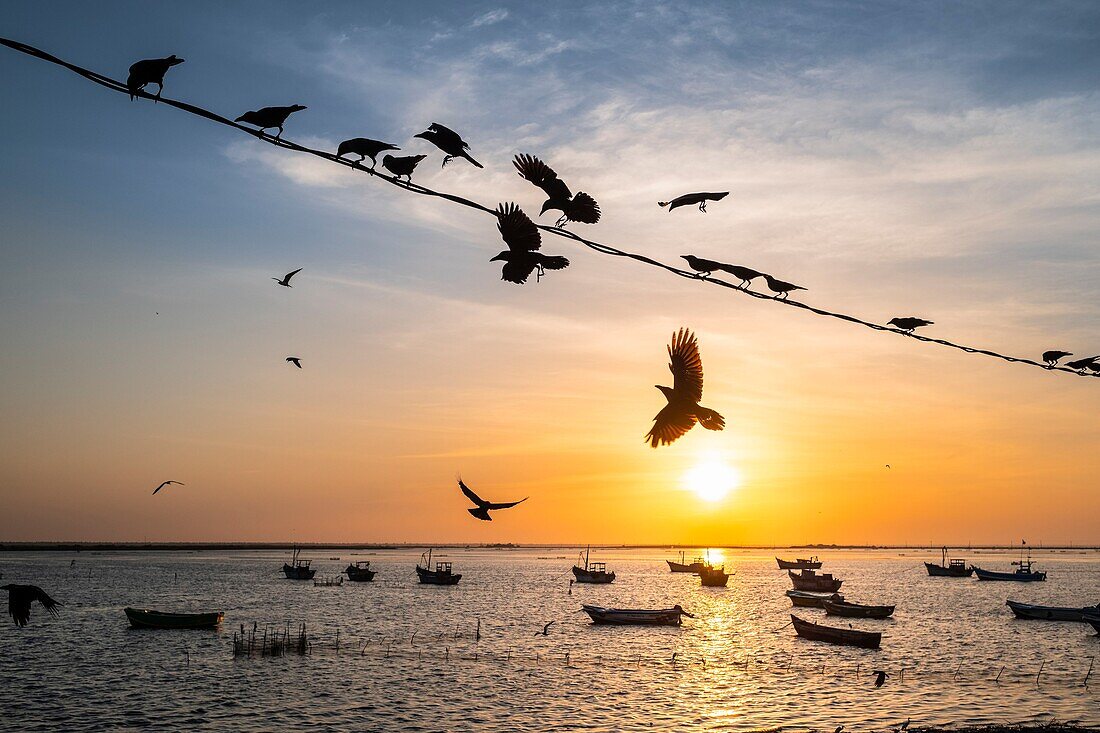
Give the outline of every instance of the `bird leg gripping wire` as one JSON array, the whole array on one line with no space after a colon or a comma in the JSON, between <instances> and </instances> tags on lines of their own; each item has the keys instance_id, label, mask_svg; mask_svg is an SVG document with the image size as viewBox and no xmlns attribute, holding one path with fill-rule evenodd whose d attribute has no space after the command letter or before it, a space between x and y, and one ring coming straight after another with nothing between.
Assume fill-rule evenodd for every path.
<instances>
[{"instance_id":1,"label":"bird leg gripping wire","mask_svg":"<svg viewBox=\"0 0 1100 733\"><path fill-rule=\"evenodd\" d=\"M163 106L170 107L246 133L268 144L321 158L371 176L411 193L443 199L497 217L494 209L458 195L433 190L410 181L405 181L340 157L331 152L316 149L282 138L280 133L274 136L241 125L223 116L195 105L139 90L132 91L123 83L61 59L41 50L18 41L0 38L0 44L19 52L62 67L90 81L113 91L159 102ZM968 346L918 334L910 334L850 315L819 308L788 298L788 292L777 298L718 278L699 278L695 272L687 271L640 254L626 251L590 240L564 228L568 218L564 215L554 226L537 225L540 230L569 239L591 250L604 255L627 258L649 266L662 269L677 276L733 290L750 297L800 309L821 317L837 319L877 331L898 334L914 340L1013 363L1082 376L1099 377L1100 370L1090 374L1064 366L1051 366L1029 358L1011 356L991 350Z\"/></svg>"}]
</instances>

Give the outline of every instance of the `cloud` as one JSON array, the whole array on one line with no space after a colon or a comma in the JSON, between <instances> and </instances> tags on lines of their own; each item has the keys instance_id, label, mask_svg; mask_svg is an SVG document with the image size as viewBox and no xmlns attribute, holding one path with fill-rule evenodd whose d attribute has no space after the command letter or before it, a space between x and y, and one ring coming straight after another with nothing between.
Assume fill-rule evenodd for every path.
<instances>
[{"instance_id":1,"label":"cloud","mask_svg":"<svg viewBox=\"0 0 1100 733\"><path fill-rule=\"evenodd\" d=\"M474 19L469 25L470 28L477 28L496 24L503 21L509 17L509 11L503 8L499 8L487 12Z\"/></svg>"}]
</instances>

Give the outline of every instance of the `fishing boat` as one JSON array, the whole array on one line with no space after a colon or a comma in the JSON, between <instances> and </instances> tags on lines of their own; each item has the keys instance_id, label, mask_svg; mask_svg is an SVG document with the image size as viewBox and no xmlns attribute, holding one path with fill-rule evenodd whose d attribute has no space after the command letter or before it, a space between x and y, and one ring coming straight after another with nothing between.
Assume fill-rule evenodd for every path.
<instances>
[{"instance_id":1,"label":"fishing boat","mask_svg":"<svg viewBox=\"0 0 1100 733\"><path fill-rule=\"evenodd\" d=\"M716 567L708 564L701 569L698 574L700 578L702 587L725 587L732 573L726 573L723 566Z\"/></svg>"},{"instance_id":2,"label":"fishing boat","mask_svg":"<svg viewBox=\"0 0 1100 733\"><path fill-rule=\"evenodd\" d=\"M864 605L842 601L825 601L823 605L827 615L855 618L884 619L889 618L895 611L895 605Z\"/></svg>"},{"instance_id":3,"label":"fishing boat","mask_svg":"<svg viewBox=\"0 0 1100 733\"><path fill-rule=\"evenodd\" d=\"M133 628L164 629L207 629L217 627L223 620L224 612L196 613L183 614L179 613L170 613L146 609L138 609L127 607L124 611Z\"/></svg>"},{"instance_id":4,"label":"fishing boat","mask_svg":"<svg viewBox=\"0 0 1100 733\"><path fill-rule=\"evenodd\" d=\"M795 560L784 560L777 557L775 558L777 562L779 569L793 570L810 569L820 569L823 563L815 556L812 557L807 559L799 558Z\"/></svg>"},{"instance_id":5,"label":"fishing boat","mask_svg":"<svg viewBox=\"0 0 1100 733\"><path fill-rule=\"evenodd\" d=\"M680 553L680 562L676 562L671 560L665 560L671 572L676 573L689 573L698 574L699 570L704 567L705 563L702 557L695 557L690 564L684 562L685 558L685 554L682 550Z\"/></svg>"},{"instance_id":6,"label":"fishing boat","mask_svg":"<svg viewBox=\"0 0 1100 733\"><path fill-rule=\"evenodd\" d=\"M1092 612L1083 614L1083 620L1090 625L1100 634L1100 612L1090 613Z\"/></svg>"},{"instance_id":7,"label":"fishing boat","mask_svg":"<svg viewBox=\"0 0 1100 733\"><path fill-rule=\"evenodd\" d=\"M293 550L291 565L284 562L283 568L283 572L288 579L304 580L312 580L317 570L310 568L311 560L303 560L299 558L300 548L295 547Z\"/></svg>"},{"instance_id":8,"label":"fishing boat","mask_svg":"<svg viewBox=\"0 0 1100 733\"><path fill-rule=\"evenodd\" d=\"M350 581L357 582L372 582L377 572L369 569L370 561L357 561L350 564L344 571Z\"/></svg>"},{"instance_id":9,"label":"fishing boat","mask_svg":"<svg viewBox=\"0 0 1100 733\"><path fill-rule=\"evenodd\" d=\"M803 620L792 614L791 618L798 637L834 644L854 646L870 649L878 649L881 641L881 633L875 632L869 632L824 626Z\"/></svg>"},{"instance_id":10,"label":"fishing boat","mask_svg":"<svg viewBox=\"0 0 1100 733\"><path fill-rule=\"evenodd\" d=\"M616 573L606 571L606 563L602 562L590 562L589 558L590 546L583 554L583 567L576 565L572 566L572 572L575 577L577 583L600 584L607 584L612 583L615 579Z\"/></svg>"},{"instance_id":11,"label":"fishing boat","mask_svg":"<svg viewBox=\"0 0 1100 733\"><path fill-rule=\"evenodd\" d=\"M804 569L798 574L788 570L788 575L791 580L795 590L813 592L836 593L844 581L834 578L830 573L819 575L813 570Z\"/></svg>"},{"instance_id":12,"label":"fishing boat","mask_svg":"<svg viewBox=\"0 0 1100 733\"><path fill-rule=\"evenodd\" d=\"M844 601L844 596L838 593L815 593L793 590L789 590L785 593L791 600L793 606L800 607L819 608L824 609L824 601Z\"/></svg>"},{"instance_id":13,"label":"fishing boat","mask_svg":"<svg viewBox=\"0 0 1100 733\"><path fill-rule=\"evenodd\" d=\"M1026 560L1022 555L1020 560L1011 562L1016 567L1016 571L1008 572L989 571L977 567L973 568L978 579L982 581L1002 581L1035 582L1046 580L1046 572L1033 571L1030 548L1028 546Z\"/></svg>"},{"instance_id":14,"label":"fishing boat","mask_svg":"<svg viewBox=\"0 0 1100 733\"><path fill-rule=\"evenodd\" d=\"M416 567L416 571L420 584L439 585L457 585L463 575L452 573L452 562L437 562L434 570L431 570L432 551L430 548L427 552L423 553Z\"/></svg>"},{"instance_id":15,"label":"fishing boat","mask_svg":"<svg viewBox=\"0 0 1100 733\"><path fill-rule=\"evenodd\" d=\"M948 563L947 556L947 547L941 548L941 564L937 565L927 562L924 563L929 576L936 577L971 577L974 571L974 567L967 567L965 561L961 559L952 559Z\"/></svg>"},{"instance_id":16,"label":"fishing boat","mask_svg":"<svg viewBox=\"0 0 1100 733\"><path fill-rule=\"evenodd\" d=\"M617 609L586 605L582 605L582 609L587 613L595 624L626 625L647 625L678 626L682 624L681 617L695 618L692 614L684 611L680 605L664 609Z\"/></svg>"},{"instance_id":17,"label":"fishing boat","mask_svg":"<svg viewBox=\"0 0 1100 733\"><path fill-rule=\"evenodd\" d=\"M1095 614L1100 614L1100 605L1080 608L1045 606L1028 604L1011 600L1005 601L1016 617L1022 619L1086 622L1086 615Z\"/></svg>"}]
</instances>

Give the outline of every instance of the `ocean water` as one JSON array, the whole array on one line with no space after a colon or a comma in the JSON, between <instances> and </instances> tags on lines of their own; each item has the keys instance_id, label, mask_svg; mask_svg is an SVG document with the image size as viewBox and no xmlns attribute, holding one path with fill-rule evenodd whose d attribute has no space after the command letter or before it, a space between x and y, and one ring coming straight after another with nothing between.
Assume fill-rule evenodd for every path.
<instances>
[{"instance_id":1,"label":"ocean water","mask_svg":"<svg viewBox=\"0 0 1100 733\"><path fill-rule=\"evenodd\" d=\"M280 552L219 552L0 553L3 582L36 583L65 605L56 619L35 605L30 626L0 625L0 729L16 731L151 730L486 731L787 730L884 730L910 718L913 725L1069 720L1100 725L1100 669L1084 684L1092 660L1100 655L1100 637L1086 624L1014 620L1005 599L1074 606L1100 603L1100 554L1082 551L1036 553L1036 566L1049 572L1047 583L1024 584L929 578L920 563L940 557L918 551L823 551L824 569L846 580L842 590L850 601L898 604L894 620L853 620L853 627L883 630L882 648L874 652L798 639L790 626L789 580L769 552L724 550L724 563L735 572L726 589L703 589L694 575L670 574L664 561L676 553L649 549L593 549L619 576L612 586L568 586L575 548L562 549L446 549L435 553L464 575L458 587L420 586L413 570L420 551L309 551L319 578L335 575L352 560L371 560L376 582L327 587L282 578ZM593 626L579 610L581 603L626 607L663 607L679 604L696 616L677 628ZM306 656L234 657L232 637L241 628L294 628L305 622L312 652ZM185 611L223 610L226 623L217 631L131 630L121 609L126 606ZM966 559L984 567L1008 569L1011 555L970 552ZM891 673L883 688L872 687L872 669ZM823 610L797 609L801 617L822 622Z\"/></svg>"}]
</instances>

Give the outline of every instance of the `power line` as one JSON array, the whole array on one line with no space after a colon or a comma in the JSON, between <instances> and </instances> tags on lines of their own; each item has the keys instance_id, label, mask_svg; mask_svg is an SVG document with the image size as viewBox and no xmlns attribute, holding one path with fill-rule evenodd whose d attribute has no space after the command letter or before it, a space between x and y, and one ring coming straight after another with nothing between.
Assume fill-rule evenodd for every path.
<instances>
[{"instance_id":1,"label":"power line","mask_svg":"<svg viewBox=\"0 0 1100 733\"><path fill-rule=\"evenodd\" d=\"M201 107L164 97L157 98L143 90L131 92L125 84L95 72L65 61L39 49L17 41L0 38L0 44L17 51L65 68L84 78L114 91L157 101L162 104L238 130L269 144L318 157L369 175L412 193L439 198L495 216L494 210L472 200L453 194L433 190L415 183L400 181L397 177L364 167L360 163L337 157L334 153L312 148L247 127ZM539 230L571 240L602 254L631 259L664 270L681 277L726 288L751 297L807 311L816 315L845 321L877 331L890 333L975 354L1039 368L1045 371L1058 371L1081 376L1098 377L1100 373L1090 375L1062 366L1051 367L1032 359L1012 356L991 350L968 346L941 339L901 331L847 314L822 309L797 301L777 298L727 282L675 267L643 255L626 251L585 238L572 231L552 226L537 224Z\"/></svg>"}]
</instances>

